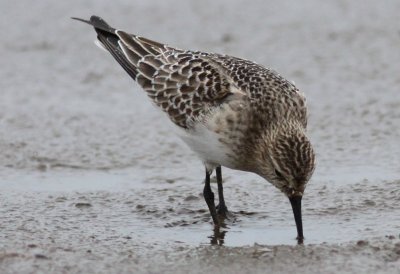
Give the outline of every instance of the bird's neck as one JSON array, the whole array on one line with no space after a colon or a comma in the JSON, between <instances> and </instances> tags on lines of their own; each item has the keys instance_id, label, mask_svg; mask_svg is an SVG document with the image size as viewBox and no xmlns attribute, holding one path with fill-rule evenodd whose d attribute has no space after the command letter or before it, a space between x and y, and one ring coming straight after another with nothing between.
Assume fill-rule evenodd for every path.
<instances>
[{"instance_id":1,"label":"bird's neck","mask_svg":"<svg viewBox=\"0 0 400 274\"><path fill-rule=\"evenodd\" d=\"M263 135L264 136L263 140L271 146L275 145L277 140L281 138L289 137L295 135L300 135L298 136L304 135L306 134L306 130L300 122L296 120L282 120L272 123L269 127L264 130Z\"/></svg>"}]
</instances>

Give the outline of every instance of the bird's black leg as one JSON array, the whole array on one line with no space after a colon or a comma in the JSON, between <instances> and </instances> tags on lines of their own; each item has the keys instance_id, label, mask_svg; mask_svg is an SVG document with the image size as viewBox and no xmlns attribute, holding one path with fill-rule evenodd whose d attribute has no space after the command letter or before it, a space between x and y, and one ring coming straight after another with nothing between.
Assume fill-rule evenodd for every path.
<instances>
[{"instance_id":1,"label":"bird's black leg","mask_svg":"<svg viewBox=\"0 0 400 274\"><path fill-rule=\"evenodd\" d=\"M206 168L206 173L205 184L204 188L203 193L204 198L207 204L215 226L217 228L219 228L219 221L217 217L217 214L214 199L214 194L211 189L210 184L210 173L212 172L208 172Z\"/></svg>"},{"instance_id":2,"label":"bird's black leg","mask_svg":"<svg viewBox=\"0 0 400 274\"><path fill-rule=\"evenodd\" d=\"M223 192L222 175L221 166L218 166L216 169L216 173L218 188L219 204L217 207L217 212L220 217L225 218L227 217L228 210L225 203Z\"/></svg>"}]
</instances>

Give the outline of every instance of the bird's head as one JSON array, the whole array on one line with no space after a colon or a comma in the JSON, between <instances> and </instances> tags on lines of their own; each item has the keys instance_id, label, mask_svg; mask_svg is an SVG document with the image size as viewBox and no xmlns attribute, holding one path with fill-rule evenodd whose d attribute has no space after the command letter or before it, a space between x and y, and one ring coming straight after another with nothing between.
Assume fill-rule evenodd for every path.
<instances>
[{"instance_id":1,"label":"bird's head","mask_svg":"<svg viewBox=\"0 0 400 274\"><path fill-rule=\"evenodd\" d=\"M279 123L272 127L265 135L259 149L260 156L258 165L259 169L257 173L275 186L285 194L289 199L291 203L297 227L299 242L303 240L303 236L301 214L301 200L307 183L311 177L315 168L315 155L311 144L305 133L304 127L298 122L290 122Z\"/></svg>"},{"instance_id":2,"label":"bird's head","mask_svg":"<svg viewBox=\"0 0 400 274\"><path fill-rule=\"evenodd\" d=\"M298 123L289 123L285 124L282 124L276 127L271 134L267 142L265 151L266 155L264 157L267 162L264 166L266 173L264 177L290 198L296 196L302 196L304 192L307 183L312 175L315 168L315 155L311 144L305 133L305 130Z\"/></svg>"}]
</instances>

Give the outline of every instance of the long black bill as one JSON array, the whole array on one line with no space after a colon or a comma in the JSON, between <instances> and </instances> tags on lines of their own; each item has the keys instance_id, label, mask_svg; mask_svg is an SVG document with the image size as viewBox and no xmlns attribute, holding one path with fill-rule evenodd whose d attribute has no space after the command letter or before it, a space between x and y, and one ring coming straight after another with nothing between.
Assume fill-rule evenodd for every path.
<instances>
[{"instance_id":1,"label":"long black bill","mask_svg":"<svg viewBox=\"0 0 400 274\"><path fill-rule=\"evenodd\" d=\"M299 244L302 244L304 239L303 233L302 220L301 206L302 196L295 196L290 198L289 198L292 207L295 220L298 234L297 239Z\"/></svg>"}]
</instances>

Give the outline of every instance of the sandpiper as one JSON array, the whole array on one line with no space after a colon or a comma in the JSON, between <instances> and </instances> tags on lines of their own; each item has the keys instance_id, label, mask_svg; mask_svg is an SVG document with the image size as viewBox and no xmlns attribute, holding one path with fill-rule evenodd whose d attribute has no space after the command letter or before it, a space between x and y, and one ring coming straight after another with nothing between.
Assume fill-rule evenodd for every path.
<instances>
[{"instance_id":1,"label":"sandpiper","mask_svg":"<svg viewBox=\"0 0 400 274\"><path fill-rule=\"evenodd\" d=\"M92 25L97 33L97 44L109 52L130 76L143 88L154 103L166 113L169 118L179 129L180 136L201 159L205 166L205 184L203 194L216 228L218 228L228 212L224 199L223 192L221 166L233 169L256 173L268 181L284 193L290 200L297 228L297 242L304 242L301 209L301 202L305 187L315 169L315 155L311 144L306 134L307 120L307 109L304 95L290 82L274 71L250 61L226 55L179 49L110 27L103 19L97 16L92 16L89 21L77 18L72 18ZM210 186L210 175L216 170L219 201L219 205L215 206L213 193Z\"/></svg>"}]
</instances>

